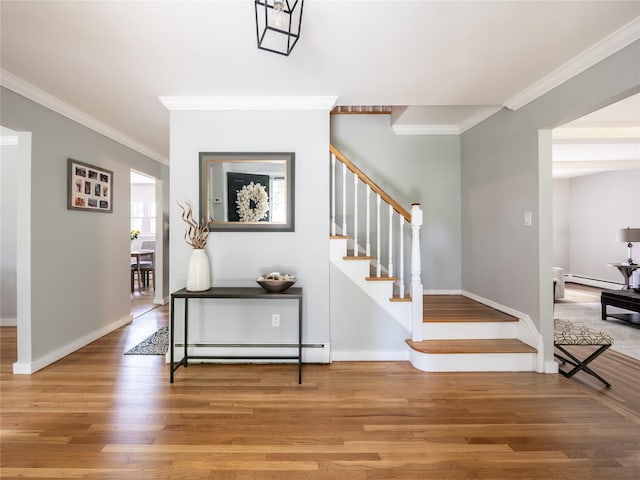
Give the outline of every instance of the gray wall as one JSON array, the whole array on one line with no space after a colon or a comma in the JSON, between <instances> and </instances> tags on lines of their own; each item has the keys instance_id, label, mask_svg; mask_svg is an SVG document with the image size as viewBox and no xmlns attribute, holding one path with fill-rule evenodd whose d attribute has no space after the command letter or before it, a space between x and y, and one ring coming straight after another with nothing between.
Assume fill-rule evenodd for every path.
<instances>
[{"instance_id":1,"label":"gray wall","mask_svg":"<svg viewBox=\"0 0 640 480\"><path fill-rule=\"evenodd\" d=\"M0 325L10 326L16 324L17 313L16 309L17 299L16 281L17 235L17 184L16 180L17 176L18 146L2 144L0 156ZM1 135L17 139L16 133L11 130L0 127Z\"/></svg>"},{"instance_id":2,"label":"gray wall","mask_svg":"<svg viewBox=\"0 0 640 480\"><path fill-rule=\"evenodd\" d=\"M640 168L637 170L608 172L577 177L568 180L554 181L554 232L558 232L558 236L554 236L554 259L561 257L556 252L556 246L562 246L566 243L567 254L566 259L565 272L578 276L623 284L623 279L616 269L606 264L627 261L627 249L626 244L614 241L618 229L628 227L640 227ZM640 258L640 250L637 246L634 251L636 260ZM559 236L561 229L569 237L564 238ZM557 212L568 212L568 215L556 215ZM566 183L569 188L562 188ZM564 218L564 222L556 226Z\"/></svg>"},{"instance_id":3,"label":"gray wall","mask_svg":"<svg viewBox=\"0 0 640 480\"><path fill-rule=\"evenodd\" d=\"M331 119L331 143L335 146L381 187L409 211L412 203L421 203L424 213L424 225L421 231L423 285L425 290L459 290L461 286L461 274L460 251L461 246L460 161L460 137L455 135L404 136L395 135L391 129L388 115L333 115ZM409 256L410 250L405 249L405 254Z\"/></svg>"},{"instance_id":4,"label":"gray wall","mask_svg":"<svg viewBox=\"0 0 640 480\"><path fill-rule=\"evenodd\" d=\"M191 249L183 240L185 226L180 217L180 210L176 203L190 201L197 210L199 186L198 152L295 152L295 232L214 232L210 235L206 250L210 261L213 285L239 285L256 286L255 279L263 273L278 271L295 274L304 290L304 342L326 343L330 340L329 261L328 201L329 111L172 111L170 115L171 133L171 201L170 284L172 292L184 287ZM190 308L190 340L206 339L242 342L259 340L274 341L289 341L295 338L296 309L292 302L270 301L266 304L256 301L219 301L202 305L200 310ZM277 328L271 326L271 313L281 313L281 326ZM176 302L176 314L181 315L183 302Z\"/></svg>"},{"instance_id":5,"label":"gray wall","mask_svg":"<svg viewBox=\"0 0 640 480\"><path fill-rule=\"evenodd\" d=\"M31 354L25 359L18 350L18 363L28 366L55 360L57 355L109 328L128 319L130 309L128 237L130 211L129 200L130 196L129 177L130 167L168 181L168 170L165 166L29 100L3 87L1 93L3 126L19 131L32 131L31 186L31 277L30 294ZM114 171L114 212L110 214L67 210L67 158L73 158ZM20 312L18 312L18 337L21 335Z\"/></svg>"},{"instance_id":6,"label":"gray wall","mask_svg":"<svg viewBox=\"0 0 640 480\"><path fill-rule=\"evenodd\" d=\"M540 183L550 182L550 165L548 179L539 178L539 154L544 153L550 157L550 143L548 152L538 152L539 130L553 128L634 93L640 90L640 42L636 42L614 54L517 111L502 110L462 135L462 283L465 290L528 314L542 332L546 347L545 360L551 360L552 340L550 333L552 322L552 309L545 310L545 318L541 319L541 304L540 277L550 278L552 260L541 267L539 251L547 247L539 242L540 224L551 226L551 206L543 212L544 218L540 219L538 188ZM523 212L533 212L533 227L523 227ZM551 231L543 240L551 246ZM547 195L553 195L550 186ZM549 289L549 305L552 302Z\"/></svg>"}]
</instances>

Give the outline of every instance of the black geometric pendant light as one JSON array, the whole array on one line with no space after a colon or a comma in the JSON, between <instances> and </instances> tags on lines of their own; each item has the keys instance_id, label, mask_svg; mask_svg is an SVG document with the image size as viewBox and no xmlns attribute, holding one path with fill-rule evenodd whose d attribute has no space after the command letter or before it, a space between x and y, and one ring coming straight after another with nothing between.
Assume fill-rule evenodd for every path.
<instances>
[{"instance_id":1,"label":"black geometric pendant light","mask_svg":"<svg viewBox=\"0 0 640 480\"><path fill-rule=\"evenodd\" d=\"M291 52L299 39L301 27L303 4L305 0L255 0L256 26L258 48L283 55L288 56Z\"/></svg>"}]
</instances>

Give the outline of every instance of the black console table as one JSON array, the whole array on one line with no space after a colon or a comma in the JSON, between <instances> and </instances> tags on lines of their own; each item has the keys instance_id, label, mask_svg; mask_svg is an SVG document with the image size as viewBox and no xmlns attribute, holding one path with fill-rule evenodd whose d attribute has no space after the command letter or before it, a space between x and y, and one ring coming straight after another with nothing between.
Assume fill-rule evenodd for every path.
<instances>
[{"instance_id":1,"label":"black console table","mask_svg":"<svg viewBox=\"0 0 640 480\"><path fill-rule=\"evenodd\" d=\"M259 287L213 287L206 291L192 292L182 289L171 294L170 331L170 383L174 382L174 372L181 366L187 367L190 359L198 360L213 359L219 359L266 360L270 359L277 360L298 360L298 384L302 383L302 323L303 301L302 288L298 287L290 288L280 293L271 293ZM188 325L189 321L188 306L190 299L267 299L271 300L294 299L298 301L298 344L279 345L285 347L297 347L297 356L197 356L188 354ZM175 347L174 332L174 313L175 299L184 299L184 354L181 360L174 362L174 351ZM250 344L254 347L272 347L272 344Z\"/></svg>"},{"instance_id":2,"label":"black console table","mask_svg":"<svg viewBox=\"0 0 640 480\"><path fill-rule=\"evenodd\" d=\"M606 317L610 317L625 321L638 325L640 325L640 293L636 293L632 290L604 290L601 294L602 319L606 321ZM607 313L607 306L612 306L639 313Z\"/></svg>"}]
</instances>

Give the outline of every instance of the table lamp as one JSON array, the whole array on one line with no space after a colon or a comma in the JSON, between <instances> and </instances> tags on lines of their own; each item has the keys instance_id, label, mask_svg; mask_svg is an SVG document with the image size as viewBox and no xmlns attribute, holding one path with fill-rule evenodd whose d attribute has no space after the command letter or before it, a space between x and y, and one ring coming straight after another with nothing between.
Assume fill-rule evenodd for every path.
<instances>
[{"instance_id":1,"label":"table lamp","mask_svg":"<svg viewBox=\"0 0 640 480\"><path fill-rule=\"evenodd\" d=\"M627 227L618 231L616 241L628 243L628 261L627 261L629 265L635 265L635 264L632 258L632 243L636 242L640 242L640 228L633 228Z\"/></svg>"}]
</instances>

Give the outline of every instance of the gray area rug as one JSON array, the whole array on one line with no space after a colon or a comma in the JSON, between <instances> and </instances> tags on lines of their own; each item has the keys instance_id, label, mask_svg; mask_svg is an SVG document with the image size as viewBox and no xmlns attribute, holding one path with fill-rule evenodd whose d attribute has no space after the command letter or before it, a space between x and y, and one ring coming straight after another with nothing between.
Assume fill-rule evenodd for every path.
<instances>
[{"instance_id":1,"label":"gray area rug","mask_svg":"<svg viewBox=\"0 0 640 480\"><path fill-rule=\"evenodd\" d=\"M555 312L554 316L556 319L569 320L583 325L591 329L607 333L614 338L614 343L611 347L611 349L636 359L640 361L640 328L632 324L614 319L610 318L605 321L601 319L601 303L568 303L566 304L555 304ZM629 313L628 311L612 307L608 307L608 313Z\"/></svg>"},{"instance_id":2,"label":"gray area rug","mask_svg":"<svg viewBox=\"0 0 640 480\"><path fill-rule=\"evenodd\" d=\"M127 351L124 355L165 355L168 350L169 338L169 334L168 327L163 327L134 347Z\"/></svg>"}]
</instances>

